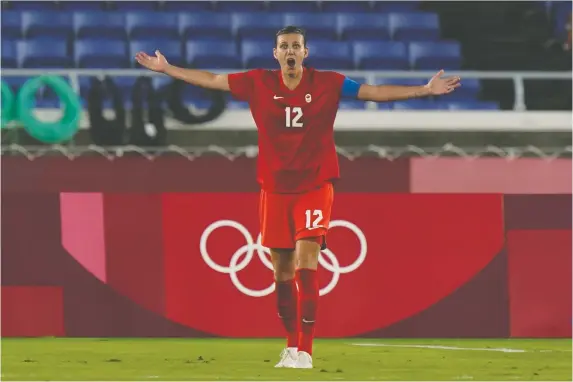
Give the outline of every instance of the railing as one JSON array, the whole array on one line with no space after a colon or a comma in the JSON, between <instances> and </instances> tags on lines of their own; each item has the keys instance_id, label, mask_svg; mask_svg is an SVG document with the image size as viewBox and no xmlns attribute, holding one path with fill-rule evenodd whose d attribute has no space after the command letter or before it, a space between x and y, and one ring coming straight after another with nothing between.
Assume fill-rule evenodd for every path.
<instances>
[{"instance_id":1,"label":"railing","mask_svg":"<svg viewBox=\"0 0 573 382\"><path fill-rule=\"evenodd\" d=\"M526 111L525 98L524 80L529 79L545 80L564 79L562 80L572 79L572 72L501 72L469 71L452 71L446 73L447 76L456 75L461 77L463 82L463 78L490 79L508 79L513 80L515 96L514 110L519 111ZM50 74L68 77L71 85L74 90L79 93L79 77L84 76L97 76L101 77L106 76L162 76L163 74L141 69L114 69L110 70L86 69L2 69L1 76L34 76ZM339 71L348 76L355 76L364 77L369 84L374 84L377 78L419 78L430 79L437 72L421 71ZM214 73L228 73L227 71L223 71L213 70Z\"/></svg>"},{"instance_id":2,"label":"railing","mask_svg":"<svg viewBox=\"0 0 573 382\"><path fill-rule=\"evenodd\" d=\"M258 156L258 147L253 145L236 147L225 147L213 145L197 147L184 147L172 145L161 147L141 147L132 145L122 146L109 146L105 147L96 145L80 146L47 145L43 146L23 146L15 144L0 146L0 155L23 156L30 160L34 160L46 156L60 155L70 160L85 156L99 156L111 161L128 156L140 156L149 160L164 156L180 156L192 161L203 156L221 156L231 160L241 157L254 158ZM505 159L509 161L524 158L535 158L550 161L562 158L572 159L572 146L558 147L539 147L530 145L525 147L504 147L492 145L472 147L460 147L449 143L439 147L422 147L414 145L400 146L383 146L371 145L359 147L336 147L338 154L346 159L351 160L365 156L371 156L391 160L406 157L434 158L441 157L456 157L471 160L485 157Z\"/></svg>"}]
</instances>

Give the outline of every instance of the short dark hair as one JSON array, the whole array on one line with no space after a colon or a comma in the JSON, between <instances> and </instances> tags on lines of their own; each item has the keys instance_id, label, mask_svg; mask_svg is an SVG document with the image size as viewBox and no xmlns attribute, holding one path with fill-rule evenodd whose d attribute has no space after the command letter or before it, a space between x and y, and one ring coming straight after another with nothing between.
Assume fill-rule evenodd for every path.
<instances>
[{"instance_id":1,"label":"short dark hair","mask_svg":"<svg viewBox=\"0 0 573 382\"><path fill-rule=\"evenodd\" d=\"M275 46L276 46L278 42L278 38L280 35L289 34L297 34L302 35L305 48L306 46L307 41L306 36L306 31L303 29L299 27L295 26L286 26L278 31L276 34L275 41Z\"/></svg>"}]
</instances>

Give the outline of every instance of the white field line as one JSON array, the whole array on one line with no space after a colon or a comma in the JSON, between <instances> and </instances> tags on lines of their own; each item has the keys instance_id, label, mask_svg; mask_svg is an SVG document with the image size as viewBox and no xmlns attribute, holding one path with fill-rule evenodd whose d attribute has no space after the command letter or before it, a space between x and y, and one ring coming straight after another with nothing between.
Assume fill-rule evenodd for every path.
<instances>
[{"instance_id":1,"label":"white field line","mask_svg":"<svg viewBox=\"0 0 573 382\"><path fill-rule=\"evenodd\" d=\"M352 343L351 345L357 346L374 347L386 347L409 348L437 349L440 350L457 350L480 351L489 351L509 353L524 353L528 351L521 349L497 348L475 348L459 347L451 346L429 345L418 345L414 344L410 345L385 344L379 343Z\"/></svg>"}]
</instances>

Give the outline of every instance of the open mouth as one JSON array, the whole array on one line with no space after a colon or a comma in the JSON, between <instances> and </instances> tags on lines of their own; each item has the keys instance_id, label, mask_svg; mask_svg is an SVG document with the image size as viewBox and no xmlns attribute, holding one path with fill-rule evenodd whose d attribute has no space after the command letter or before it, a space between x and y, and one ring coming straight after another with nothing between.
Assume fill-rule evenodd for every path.
<instances>
[{"instance_id":1,"label":"open mouth","mask_svg":"<svg viewBox=\"0 0 573 382\"><path fill-rule=\"evenodd\" d=\"M290 68L294 68L296 63L296 62L294 58L288 58L287 60L287 64L289 67Z\"/></svg>"}]
</instances>

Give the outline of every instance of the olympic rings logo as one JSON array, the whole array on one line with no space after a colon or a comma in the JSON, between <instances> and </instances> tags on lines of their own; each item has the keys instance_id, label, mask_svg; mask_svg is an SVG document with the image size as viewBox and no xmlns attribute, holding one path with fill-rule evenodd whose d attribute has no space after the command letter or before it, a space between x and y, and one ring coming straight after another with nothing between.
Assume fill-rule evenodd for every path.
<instances>
[{"instance_id":1,"label":"olympic rings logo","mask_svg":"<svg viewBox=\"0 0 573 382\"><path fill-rule=\"evenodd\" d=\"M255 243L249 231L241 224L232 220L220 220L210 224L203 233L200 239L200 252L203 259L209 267L218 272L230 275L230 279L235 287L244 294L253 297L264 297L274 292L275 284L273 283L267 288L260 290L254 290L247 287L239 280L238 273L249 265L252 260L255 253L256 252L260 260L269 270L273 271L273 265L270 258L270 250L261 244L261 235L260 232ZM344 220L335 220L330 222L330 228L339 227L343 227L348 229L356 235L360 244L360 250L357 259L351 264L347 266L341 266L337 258L331 250L327 249L320 252L319 259L319 264L327 270L333 273L332 279L325 287L320 290L320 296L324 296L332 291L339 281L341 274L346 274L355 271L364 262L367 252L367 241L365 236L361 229L354 224ZM244 236L246 244L236 250L232 256L228 266L220 265L213 261L207 250L207 243L209 237L217 228L228 227L236 229ZM331 261L328 262L325 257Z\"/></svg>"}]
</instances>

